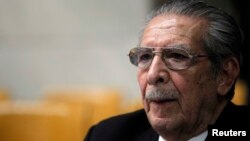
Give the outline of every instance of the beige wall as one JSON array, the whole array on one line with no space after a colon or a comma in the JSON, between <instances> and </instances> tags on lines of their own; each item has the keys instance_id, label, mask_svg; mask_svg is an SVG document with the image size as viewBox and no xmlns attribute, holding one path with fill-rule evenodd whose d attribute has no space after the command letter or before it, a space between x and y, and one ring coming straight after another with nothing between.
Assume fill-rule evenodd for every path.
<instances>
[{"instance_id":1,"label":"beige wall","mask_svg":"<svg viewBox=\"0 0 250 141\"><path fill-rule=\"evenodd\" d=\"M149 8L149 0L48 0L0 0L0 87L11 89L11 97L14 99L36 99L42 96L44 90L49 88L99 86L106 86L117 87L121 89L127 97L139 97L139 89L136 80L136 68L130 65L127 55L129 49L137 44L138 33L143 25L146 14Z\"/></svg>"}]
</instances>

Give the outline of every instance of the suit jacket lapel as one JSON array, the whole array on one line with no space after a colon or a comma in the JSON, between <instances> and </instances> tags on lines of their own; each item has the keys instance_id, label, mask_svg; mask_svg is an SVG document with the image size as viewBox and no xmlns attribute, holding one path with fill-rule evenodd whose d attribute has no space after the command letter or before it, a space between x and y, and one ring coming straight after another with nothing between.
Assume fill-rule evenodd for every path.
<instances>
[{"instance_id":1,"label":"suit jacket lapel","mask_svg":"<svg viewBox=\"0 0 250 141\"><path fill-rule=\"evenodd\" d=\"M140 134L142 135L138 135L136 141L158 141L159 135L151 128L149 128L149 129L142 133Z\"/></svg>"}]
</instances>

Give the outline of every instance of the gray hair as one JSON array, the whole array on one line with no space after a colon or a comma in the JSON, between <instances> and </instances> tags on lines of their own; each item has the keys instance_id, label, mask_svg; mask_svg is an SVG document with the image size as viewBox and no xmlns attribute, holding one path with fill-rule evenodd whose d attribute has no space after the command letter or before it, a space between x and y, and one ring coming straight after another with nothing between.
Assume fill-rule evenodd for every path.
<instances>
[{"instance_id":1,"label":"gray hair","mask_svg":"<svg viewBox=\"0 0 250 141\"><path fill-rule=\"evenodd\" d=\"M242 59L240 49L242 44L243 38L240 28L237 24L233 17L228 14L222 10L218 8L214 7L203 2L192 0L173 0L171 1L167 1L165 4L153 11L149 17L148 22L157 16L170 14L183 15L196 18L201 18L206 20L208 24L205 31L203 35L203 48L212 64L212 71L216 77L221 68L223 60L228 57L233 56L237 58L241 65Z\"/></svg>"}]
</instances>

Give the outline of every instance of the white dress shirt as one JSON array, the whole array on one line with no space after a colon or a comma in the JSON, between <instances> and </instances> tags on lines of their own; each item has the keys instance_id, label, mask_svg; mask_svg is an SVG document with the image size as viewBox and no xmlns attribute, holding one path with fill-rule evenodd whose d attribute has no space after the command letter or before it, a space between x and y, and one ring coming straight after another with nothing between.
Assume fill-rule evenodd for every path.
<instances>
[{"instance_id":1,"label":"white dress shirt","mask_svg":"<svg viewBox=\"0 0 250 141\"><path fill-rule=\"evenodd\" d=\"M198 135L188 140L189 141L205 141L206 138L208 134L208 131L207 130ZM163 139L160 135L158 141L168 141L164 139Z\"/></svg>"}]
</instances>

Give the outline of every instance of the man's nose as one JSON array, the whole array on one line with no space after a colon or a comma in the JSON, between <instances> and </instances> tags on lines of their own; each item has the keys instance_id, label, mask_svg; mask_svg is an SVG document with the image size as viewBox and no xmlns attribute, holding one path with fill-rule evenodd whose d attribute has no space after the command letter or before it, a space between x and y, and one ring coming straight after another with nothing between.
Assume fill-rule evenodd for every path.
<instances>
[{"instance_id":1,"label":"man's nose","mask_svg":"<svg viewBox=\"0 0 250 141\"><path fill-rule=\"evenodd\" d=\"M155 57L153 59L148 71L147 78L148 84L153 85L158 85L167 83L169 80L169 75L168 70L166 65L163 61L161 57L162 56L155 55Z\"/></svg>"}]
</instances>

